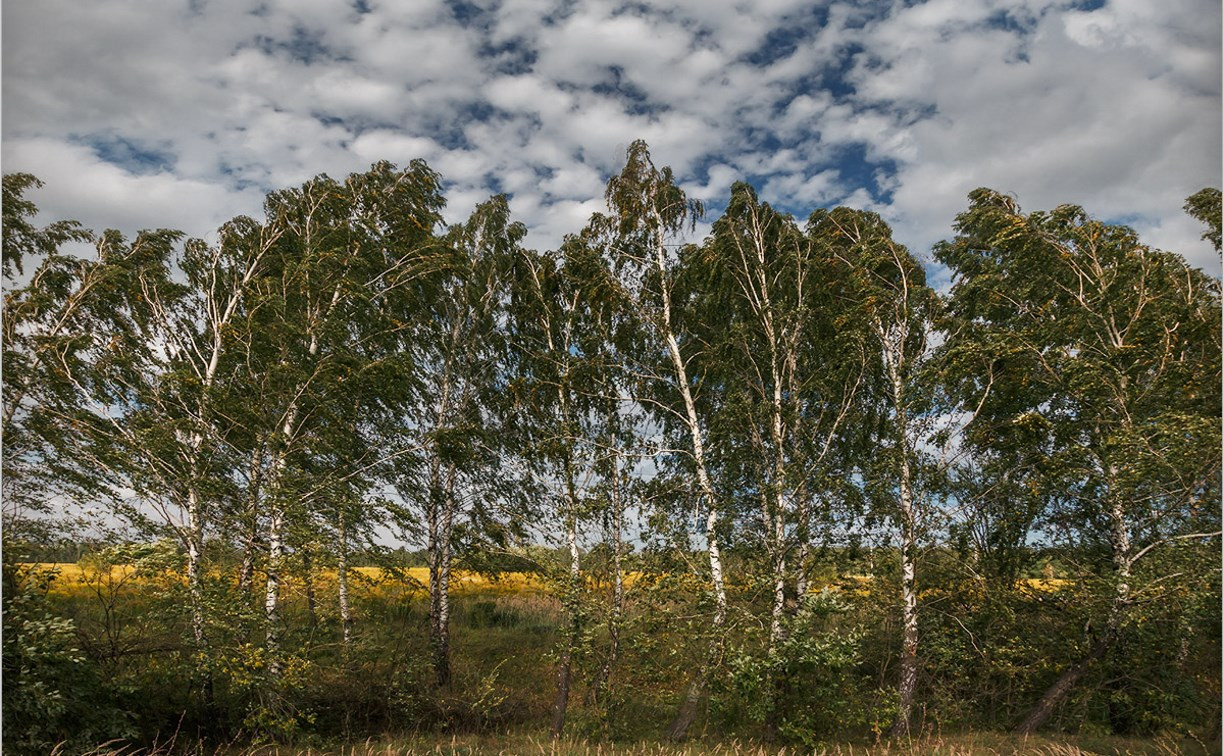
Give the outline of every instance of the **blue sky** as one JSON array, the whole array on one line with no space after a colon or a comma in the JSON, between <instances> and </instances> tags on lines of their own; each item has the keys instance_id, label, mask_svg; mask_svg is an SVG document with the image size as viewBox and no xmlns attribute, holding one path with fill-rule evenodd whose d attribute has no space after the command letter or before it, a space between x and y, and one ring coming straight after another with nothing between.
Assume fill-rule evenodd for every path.
<instances>
[{"instance_id":1,"label":"blue sky","mask_svg":"<svg viewBox=\"0 0 1223 756\"><path fill-rule=\"evenodd\" d=\"M48 184L34 196L47 217L74 217L93 228L175 227L203 237L236 213L259 215L263 194L325 172L338 177L380 160L426 159L447 180L448 220L458 221L492 192L506 191L533 247L550 248L603 207L602 190L633 139L646 139L658 164L670 164L691 195L717 211L735 179L750 179L766 199L802 218L817 207L845 204L879 211L918 255L946 236L972 188L986 186L1013 193L1028 210L1074 201L1101 218L1126 220L1154 245L1175 250L1217 274L1218 259L1180 208L1188 194L1221 181L1221 9L1218 0L840 2L667 0L488 0L383 2L320 0L6 0L3 7L3 170L33 172Z\"/></svg>"}]
</instances>

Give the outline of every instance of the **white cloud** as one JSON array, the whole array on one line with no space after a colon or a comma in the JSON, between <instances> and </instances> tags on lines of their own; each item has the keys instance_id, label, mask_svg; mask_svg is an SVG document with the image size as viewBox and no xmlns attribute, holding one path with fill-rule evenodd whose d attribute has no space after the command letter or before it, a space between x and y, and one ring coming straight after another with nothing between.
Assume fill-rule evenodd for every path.
<instances>
[{"instance_id":1,"label":"white cloud","mask_svg":"<svg viewBox=\"0 0 1223 756\"><path fill-rule=\"evenodd\" d=\"M965 194L978 185L1015 193L1025 207L1033 209L1071 202L1102 218L1151 217L1147 229L1177 243L1189 259L1200 265L1217 258L1201 241L1167 230L1185 228L1180 208L1184 197L1204 185L1218 185L1220 160L1219 35L1188 31L1189 26L1218 27L1218 7L1190 2L1162 4L1157 11L1147 3L1121 2L1093 11L1046 12L1031 33L1022 37L991 25L981 28L982 6L959 3L930 3L898 12L869 26L863 36L868 51L852 74L860 95L853 114L841 119L840 138L866 141L876 152L899 162L891 217L897 218L898 234L919 251L949 233L949 220L966 205ZM861 116L863 104L892 115L893 121ZM907 123L901 113L925 107L927 115Z\"/></svg>"},{"instance_id":2,"label":"white cloud","mask_svg":"<svg viewBox=\"0 0 1223 756\"><path fill-rule=\"evenodd\" d=\"M196 236L205 236L234 215L255 213L261 205L262 194L255 191L236 192L224 184L179 178L169 173L134 175L98 158L87 148L50 140L31 139L5 142L3 158L5 172L33 172L46 183L31 196L44 216L52 218L73 218L97 233L108 228L120 229L130 236L140 229L177 228Z\"/></svg>"},{"instance_id":3,"label":"white cloud","mask_svg":"<svg viewBox=\"0 0 1223 756\"><path fill-rule=\"evenodd\" d=\"M1078 10L1067 0L937 0L870 4L773 0L747 3L664 0L625 4L612 0L481 0L466 24L442 1L368 3L369 13L325 0L207 0L194 13L182 5L131 0L14 0L4 5L4 169L33 171L49 184L38 197L49 214L73 216L99 227L179 226L203 234L233 212L258 212L260 194L324 172L339 176L379 160L425 159L448 180L448 219L455 222L495 189L507 191L535 246L553 246L602 206L602 186L634 139L647 139L658 164L671 164L692 194L718 205L734 180L753 175L766 197L803 218L815 204L846 202L872 207L896 223L897 236L919 252L946 235L969 190L982 184L1013 193L1030 209L1075 201L1102 218L1140 218L1142 232L1204 264L1218 260L1180 209L1185 195L1220 182L1220 7L1209 0L1112 0L1097 10ZM165 167L105 162L105 145L112 142L168 156ZM842 162L860 153L875 165L856 168Z\"/></svg>"}]
</instances>

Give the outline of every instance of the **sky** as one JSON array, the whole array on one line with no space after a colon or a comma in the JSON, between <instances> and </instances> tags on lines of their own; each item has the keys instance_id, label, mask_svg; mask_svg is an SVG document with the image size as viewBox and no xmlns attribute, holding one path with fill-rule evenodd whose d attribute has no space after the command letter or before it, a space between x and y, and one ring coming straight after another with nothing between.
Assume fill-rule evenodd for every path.
<instances>
[{"instance_id":1,"label":"sky","mask_svg":"<svg viewBox=\"0 0 1223 756\"><path fill-rule=\"evenodd\" d=\"M877 211L892 223L897 238L926 260L932 243L948 237L970 190L982 185L1013 194L1026 211L1078 203L1095 217L1131 225L1152 245L1177 252L1218 276L1219 259L1181 205L1198 188L1221 185L1223 107L1220 100L1223 11L1218 0L950 0L863 2L664 0L402 0L4 0L2 15L2 93L0 162L5 172L32 172L46 183L32 195L45 220L73 218L96 230L170 227L209 239L218 225L239 213L260 217L263 195L325 173L338 178L384 159L401 165L421 157L446 180L447 221L458 222L491 193L508 193L513 215L529 227L528 246L551 249L601 209L606 179L621 167L630 142L645 139L657 164L671 166L687 192L717 214L734 180L749 180L767 201L803 220L814 209L842 204Z\"/></svg>"}]
</instances>

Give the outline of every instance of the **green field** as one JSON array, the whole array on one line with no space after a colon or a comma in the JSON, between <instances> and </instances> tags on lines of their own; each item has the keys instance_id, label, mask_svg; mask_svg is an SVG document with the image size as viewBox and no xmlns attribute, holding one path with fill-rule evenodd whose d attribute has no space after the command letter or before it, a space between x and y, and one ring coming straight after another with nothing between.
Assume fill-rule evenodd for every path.
<instances>
[{"instance_id":1,"label":"green field","mask_svg":"<svg viewBox=\"0 0 1223 756\"><path fill-rule=\"evenodd\" d=\"M852 637L854 658L843 665L831 657L792 670L795 684L815 684L816 705L790 713L816 736L806 741L768 731L753 707L753 688L729 675L715 677L689 739L678 745L662 737L699 659L703 636L686 580L667 574L635 572L629 581L621 648L601 698L592 700L589 685L603 664L608 643L603 584L592 580L584 597L590 606L575 663L575 685L565 737L553 742L548 733L563 612L548 580L538 575L459 573L454 580L452 631L454 679L446 690L433 686L429 661L427 574L423 569L356 568L352 578L353 640L346 650L341 643L333 571L322 569L313 577L314 617L300 574L285 582L288 667L270 696L256 591L240 601L232 577L213 575L212 596L227 610L209 632L216 656L206 662L214 686L211 719L188 716L202 661L192 656L180 612L172 610L185 588L179 572L90 563L23 565L26 587L38 585L47 608L73 621L73 637L97 674L87 682L114 705L127 737L100 748L95 753L357 754L440 754L888 753L956 754L1217 753L1217 735L1206 725L1117 737L1091 712L1102 712L1100 683L1059 720L1069 729L1027 738L1003 733L1026 699L1007 712L954 709L945 703L953 689L928 678L922 688L931 706L919 715L912 738L889 740L885 728L890 709L870 684L880 673L872 658L887 652L892 623L877 598L893 588L887 577L835 576L819 596L835 595L838 609L809 630L818 638ZM741 670L759 633L747 611L758 598L750 585L740 585L734 597L741 609L726 645L730 668ZM1074 593L1074 585L1063 579L1028 579L1016 596ZM973 601L972 585L933 587L922 597L927 601ZM926 642L951 647L956 634L932 627ZM873 616L884 620L874 633L868 624Z\"/></svg>"}]
</instances>

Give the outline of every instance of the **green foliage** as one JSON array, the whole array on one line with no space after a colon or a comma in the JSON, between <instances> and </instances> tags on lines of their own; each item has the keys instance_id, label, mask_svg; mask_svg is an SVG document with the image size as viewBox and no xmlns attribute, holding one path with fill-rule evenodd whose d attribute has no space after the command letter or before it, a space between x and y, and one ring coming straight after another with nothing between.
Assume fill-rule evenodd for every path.
<instances>
[{"instance_id":1,"label":"green foliage","mask_svg":"<svg viewBox=\"0 0 1223 756\"><path fill-rule=\"evenodd\" d=\"M754 650L750 642L733 650L727 657L728 698L719 703L725 717L740 711L750 722L772 725L783 739L812 749L820 743L863 731L873 714L865 681L860 674L863 632L852 624L850 603L827 590L806 597L786 621L784 639L771 654Z\"/></svg>"},{"instance_id":2,"label":"green foliage","mask_svg":"<svg viewBox=\"0 0 1223 756\"><path fill-rule=\"evenodd\" d=\"M815 749L832 739L877 739L898 715L927 730L1013 726L1069 669L1076 677L1040 715L1048 727L1136 734L1193 734L1218 714L1219 687L1220 291L1217 281L1073 205L1025 214L1010 196L979 189L936 254L955 276L945 299L879 214L844 207L815 211L804 228L739 182L706 241L685 243L705 209L635 141L600 213L557 251L530 251L503 195L478 205L465 223L443 226L441 178L421 162L314 180L268 195L263 221L235 217L208 243L168 230L100 234L94 257L69 256L61 247L93 237L70 221L34 228L33 176L4 177L4 442L5 555L79 560L72 585L6 563L4 599L5 747L22 753L84 748L115 736L146 746L174 731L215 744L239 739L316 745L397 731L494 732L552 721L559 668L567 671L569 726L590 737L635 739L660 733L685 694L707 697L693 712L709 737L760 735ZM64 499L101 508L133 530L108 538L90 521L77 532L53 517ZM1185 205L1219 247L1219 191L1203 189ZM440 586L452 566L498 578L515 571L482 595ZM348 569L348 604L341 610L335 572L344 564L384 567L377 576ZM412 542L397 555L379 544L390 532ZM431 567L428 585L403 567Z\"/></svg>"},{"instance_id":3,"label":"green foliage","mask_svg":"<svg viewBox=\"0 0 1223 756\"><path fill-rule=\"evenodd\" d=\"M133 736L134 730L129 717L118 704L116 691L104 683L98 669L81 650L74 622L57 614L46 593L55 579L53 571L33 571L8 563L4 564L3 615L3 661L4 683L3 706L3 749L16 754L44 754L56 749L85 749L96 743Z\"/></svg>"},{"instance_id":4,"label":"green foliage","mask_svg":"<svg viewBox=\"0 0 1223 756\"><path fill-rule=\"evenodd\" d=\"M1223 252L1223 195L1218 188L1204 188L1188 198L1184 207L1185 211L1198 220L1207 225L1207 231L1203 233L1202 238L1209 241L1213 245L1217 252Z\"/></svg>"}]
</instances>

